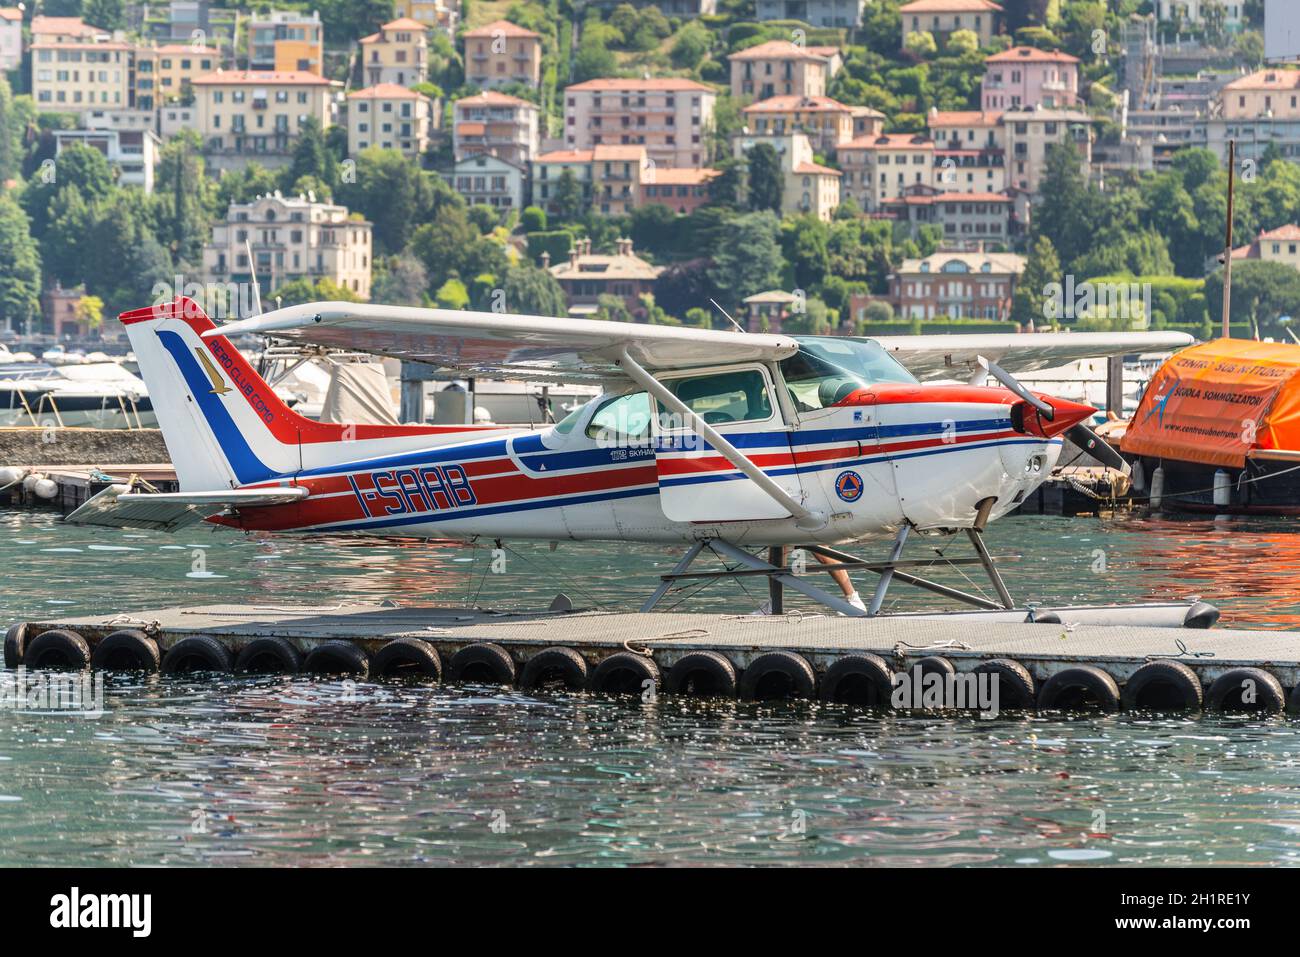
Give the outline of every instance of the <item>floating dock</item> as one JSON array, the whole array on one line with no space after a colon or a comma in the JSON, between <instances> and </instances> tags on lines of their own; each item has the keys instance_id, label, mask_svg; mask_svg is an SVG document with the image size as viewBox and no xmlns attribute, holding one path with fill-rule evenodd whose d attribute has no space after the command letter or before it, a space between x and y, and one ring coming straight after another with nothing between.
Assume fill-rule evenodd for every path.
<instances>
[{"instance_id":1,"label":"floating dock","mask_svg":"<svg viewBox=\"0 0 1300 957\"><path fill-rule=\"evenodd\" d=\"M969 612L855 618L802 614L768 616L682 613L613 613L590 611L500 612L471 608L343 604L329 607L225 604L23 622L10 628L4 645L7 666L179 671L302 672L534 687L554 686L601 693L705 695L753 699L808 698L871 707L897 706L896 689L912 679L960 688L964 676L988 675L999 685L999 710L1238 710L1272 712L1300 708L1300 633L1209 628L1204 604L1062 608L1049 613ZM936 697L927 707L971 707ZM1116 624L1125 619L1163 624Z\"/></svg>"}]
</instances>

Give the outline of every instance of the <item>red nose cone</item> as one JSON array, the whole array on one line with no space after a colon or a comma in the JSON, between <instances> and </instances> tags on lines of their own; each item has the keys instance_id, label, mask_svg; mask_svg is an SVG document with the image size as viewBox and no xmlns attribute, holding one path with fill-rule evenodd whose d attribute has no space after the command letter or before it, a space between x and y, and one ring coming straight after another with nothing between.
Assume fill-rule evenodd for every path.
<instances>
[{"instance_id":1,"label":"red nose cone","mask_svg":"<svg viewBox=\"0 0 1300 957\"><path fill-rule=\"evenodd\" d=\"M1053 418L1049 420L1044 417L1039 417L1043 433L1048 437L1053 437L1066 431L1075 425L1092 417L1098 411L1091 406L1048 396L1041 396L1053 409Z\"/></svg>"}]
</instances>

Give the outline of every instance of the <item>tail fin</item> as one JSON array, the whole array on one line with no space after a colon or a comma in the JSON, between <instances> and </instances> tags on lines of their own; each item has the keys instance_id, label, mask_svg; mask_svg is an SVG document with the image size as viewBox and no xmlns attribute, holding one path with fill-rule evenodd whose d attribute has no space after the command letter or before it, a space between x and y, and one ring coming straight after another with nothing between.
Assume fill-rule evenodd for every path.
<instances>
[{"instance_id":1,"label":"tail fin","mask_svg":"<svg viewBox=\"0 0 1300 957\"><path fill-rule=\"evenodd\" d=\"M124 313L118 318L124 323L183 491L233 488L290 477L303 469L340 464L362 458L437 444L428 437L448 430L436 427L352 425L315 422L292 411L224 336L201 337L217 326L193 300L182 296L173 301Z\"/></svg>"}]
</instances>

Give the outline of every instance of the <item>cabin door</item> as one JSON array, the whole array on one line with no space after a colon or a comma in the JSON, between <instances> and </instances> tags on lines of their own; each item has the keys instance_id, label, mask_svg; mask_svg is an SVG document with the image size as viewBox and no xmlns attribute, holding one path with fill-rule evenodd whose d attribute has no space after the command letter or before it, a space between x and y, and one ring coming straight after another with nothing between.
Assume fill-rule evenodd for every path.
<instances>
[{"instance_id":1,"label":"cabin door","mask_svg":"<svg viewBox=\"0 0 1300 957\"><path fill-rule=\"evenodd\" d=\"M803 490L794 466L789 425L785 422L767 369L758 364L694 372L660 380L674 395L798 501L803 501ZM681 417L660 405L654 422L655 458L661 505L666 516L672 521L701 523L782 519L790 516L789 512L681 421Z\"/></svg>"}]
</instances>

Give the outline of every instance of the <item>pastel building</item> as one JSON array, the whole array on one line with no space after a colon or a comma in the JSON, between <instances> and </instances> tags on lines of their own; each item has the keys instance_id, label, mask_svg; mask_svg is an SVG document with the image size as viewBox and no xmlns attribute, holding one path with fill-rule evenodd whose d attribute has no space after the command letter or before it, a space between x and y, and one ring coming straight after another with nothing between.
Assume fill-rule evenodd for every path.
<instances>
[{"instance_id":1,"label":"pastel building","mask_svg":"<svg viewBox=\"0 0 1300 957\"><path fill-rule=\"evenodd\" d=\"M431 132L438 124L438 111L432 100L420 93L392 83L381 84L347 94L348 147L350 155L371 147L397 150L412 160L417 159L428 148Z\"/></svg>"},{"instance_id":2,"label":"pastel building","mask_svg":"<svg viewBox=\"0 0 1300 957\"><path fill-rule=\"evenodd\" d=\"M21 64L23 51L22 36L23 12L15 7L0 7L0 71L6 71L18 68Z\"/></svg>"},{"instance_id":3,"label":"pastel building","mask_svg":"<svg viewBox=\"0 0 1300 957\"><path fill-rule=\"evenodd\" d=\"M210 162L218 169L245 165L251 157L266 165L282 165L288 162L306 118L313 115L323 128L331 125L333 93L338 84L313 73L302 71L219 71L193 80L195 100L194 126L204 141Z\"/></svg>"},{"instance_id":4,"label":"pastel building","mask_svg":"<svg viewBox=\"0 0 1300 957\"><path fill-rule=\"evenodd\" d=\"M982 81L982 107L984 111L1031 109L1036 107L1061 108L1076 106L1079 102L1079 58L1057 51L1045 51L1020 45L985 58L986 71Z\"/></svg>"},{"instance_id":5,"label":"pastel building","mask_svg":"<svg viewBox=\"0 0 1300 957\"><path fill-rule=\"evenodd\" d=\"M747 126L756 134L772 133L778 135L796 131L805 133L812 143L814 150L826 153L832 152L855 136L855 120L860 119L865 125L866 134L876 133L883 127L884 115L865 107L851 107L825 96L787 96L781 95L759 101L744 108L743 113Z\"/></svg>"},{"instance_id":6,"label":"pastel building","mask_svg":"<svg viewBox=\"0 0 1300 957\"><path fill-rule=\"evenodd\" d=\"M940 251L921 259L905 259L890 277L890 299L898 315L903 318L929 320L940 318L977 318L989 320L1008 320L1016 284L1025 267L1025 257L1010 253Z\"/></svg>"},{"instance_id":7,"label":"pastel building","mask_svg":"<svg viewBox=\"0 0 1300 957\"><path fill-rule=\"evenodd\" d=\"M167 44L154 47L138 47L135 51L135 103L139 109L154 109L169 103L189 100L193 97L192 80L217 70L223 63L219 49L199 44Z\"/></svg>"},{"instance_id":8,"label":"pastel building","mask_svg":"<svg viewBox=\"0 0 1300 957\"><path fill-rule=\"evenodd\" d=\"M651 264L635 254L631 239L617 239L615 254L592 253L590 237L576 241L566 262L550 265L548 269L564 291L571 316L590 316L599 310L599 297L606 294L618 297L634 317L643 319L645 312L640 297L653 293L654 283L664 268Z\"/></svg>"},{"instance_id":9,"label":"pastel building","mask_svg":"<svg viewBox=\"0 0 1300 957\"><path fill-rule=\"evenodd\" d=\"M1081 156L1081 173L1088 176L1092 162L1092 119L1086 112L1065 110L1035 109L1023 111L1008 111L1003 113L1002 119L1007 155L1007 185L1034 195L1038 192L1041 177L1046 165L1046 155L1048 146L1073 141Z\"/></svg>"},{"instance_id":10,"label":"pastel building","mask_svg":"<svg viewBox=\"0 0 1300 957\"><path fill-rule=\"evenodd\" d=\"M847 196L852 196L864 212L881 212L885 203L903 195L905 189L916 184L930 185L933 181L935 144L925 136L909 134L880 134L856 139L841 145L837 155L843 174L842 192Z\"/></svg>"},{"instance_id":11,"label":"pastel building","mask_svg":"<svg viewBox=\"0 0 1300 957\"><path fill-rule=\"evenodd\" d=\"M394 84L400 86L409 86L426 81L428 74L428 37L425 25L411 18L399 18L381 26L377 33L364 37L359 41L361 52L363 77L366 85Z\"/></svg>"},{"instance_id":12,"label":"pastel building","mask_svg":"<svg viewBox=\"0 0 1300 957\"><path fill-rule=\"evenodd\" d=\"M253 264L264 302L270 302L278 288L291 281L329 279L363 299L369 299L372 264L372 224L360 218L352 218L347 207L316 201L308 196L284 197L277 191L242 204L230 204L225 219L214 224L211 241L203 247L204 274L214 282L250 282ZM253 259L250 265L246 243L251 247Z\"/></svg>"},{"instance_id":13,"label":"pastel building","mask_svg":"<svg viewBox=\"0 0 1300 957\"><path fill-rule=\"evenodd\" d=\"M905 45L908 36L913 33L929 32L941 48L952 33L958 30L970 30L978 36L980 47L988 46L992 38L999 30L1002 7L990 0L913 0L899 8L901 20L901 44Z\"/></svg>"},{"instance_id":14,"label":"pastel building","mask_svg":"<svg viewBox=\"0 0 1300 957\"><path fill-rule=\"evenodd\" d=\"M484 205L502 212L523 208L527 177L525 168L500 157L488 154L476 154L465 157L454 164L452 179L456 192L462 196L469 205Z\"/></svg>"},{"instance_id":15,"label":"pastel building","mask_svg":"<svg viewBox=\"0 0 1300 957\"><path fill-rule=\"evenodd\" d=\"M487 91L477 95L463 98L455 102L453 109L453 153L457 161L469 155L484 153L500 156L512 163L526 167L539 148L539 107L525 100L495 91Z\"/></svg>"},{"instance_id":16,"label":"pastel building","mask_svg":"<svg viewBox=\"0 0 1300 957\"><path fill-rule=\"evenodd\" d=\"M128 44L110 40L101 35L83 35L79 38L42 39L31 44L31 91L38 108L44 111L74 111L92 107L127 109L133 107L133 48Z\"/></svg>"},{"instance_id":17,"label":"pastel building","mask_svg":"<svg viewBox=\"0 0 1300 957\"><path fill-rule=\"evenodd\" d=\"M666 206L678 214L688 214L708 202L710 182L719 175L719 171L711 168L673 168L655 167L646 171L641 187L638 205L657 204Z\"/></svg>"},{"instance_id":18,"label":"pastel building","mask_svg":"<svg viewBox=\"0 0 1300 957\"><path fill-rule=\"evenodd\" d=\"M146 193L153 193L155 178L155 169L161 144L159 138L150 130L115 130L76 129L55 131L56 154L74 144L82 145L98 150L118 172L119 182L124 185L138 187Z\"/></svg>"},{"instance_id":19,"label":"pastel building","mask_svg":"<svg viewBox=\"0 0 1300 957\"><path fill-rule=\"evenodd\" d=\"M760 100L781 95L794 95L802 97L819 97L825 95L829 81L842 63L840 52L836 47L808 47L785 40L773 40L750 47L729 56L731 91L733 97Z\"/></svg>"},{"instance_id":20,"label":"pastel building","mask_svg":"<svg viewBox=\"0 0 1300 957\"><path fill-rule=\"evenodd\" d=\"M589 149L599 145L642 145L656 165L675 167L701 167L707 155L705 132L711 126L716 95L710 87L692 80L680 78L601 78L569 86L564 90L564 147L573 150Z\"/></svg>"},{"instance_id":21,"label":"pastel building","mask_svg":"<svg viewBox=\"0 0 1300 957\"><path fill-rule=\"evenodd\" d=\"M928 125L934 145L934 187L941 192L972 192L997 193L1006 188L1007 180L1004 135L1001 112L932 110L928 117Z\"/></svg>"},{"instance_id":22,"label":"pastel building","mask_svg":"<svg viewBox=\"0 0 1300 957\"><path fill-rule=\"evenodd\" d=\"M466 83L489 89L519 82L535 88L541 81L542 38L539 34L504 20L498 20L463 34Z\"/></svg>"},{"instance_id":23,"label":"pastel building","mask_svg":"<svg viewBox=\"0 0 1300 957\"><path fill-rule=\"evenodd\" d=\"M430 29L440 30L449 37L453 37L459 22L459 0L394 0L394 15L399 18L409 18L420 22Z\"/></svg>"},{"instance_id":24,"label":"pastel building","mask_svg":"<svg viewBox=\"0 0 1300 957\"><path fill-rule=\"evenodd\" d=\"M841 171L815 163L813 145L805 132L790 130L782 133L740 133L733 140L734 156L742 157L759 144L769 144L777 154L781 164L782 178L782 200L781 211L783 215L813 214L824 221L830 220L841 201Z\"/></svg>"},{"instance_id":25,"label":"pastel building","mask_svg":"<svg viewBox=\"0 0 1300 957\"><path fill-rule=\"evenodd\" d=\"M318 13L303 13L295 11L272 11L263 16L254 15L248 24L249 66L252 70L271 70L279 72L307 72L322 75L324 50L323 26Z\"/></svg>"},{"instance_id":26,"label":"pastel building","mask_svg":"<svg viewBox=\"0 0 1300 957\"><path fill-rule=\"evenodd\" d=\"M784 20L798 21L816 27L829 27L844 28L861 26L865 0L756 0L756 17L757 21Z\"/></svg>"}]
</instances>

